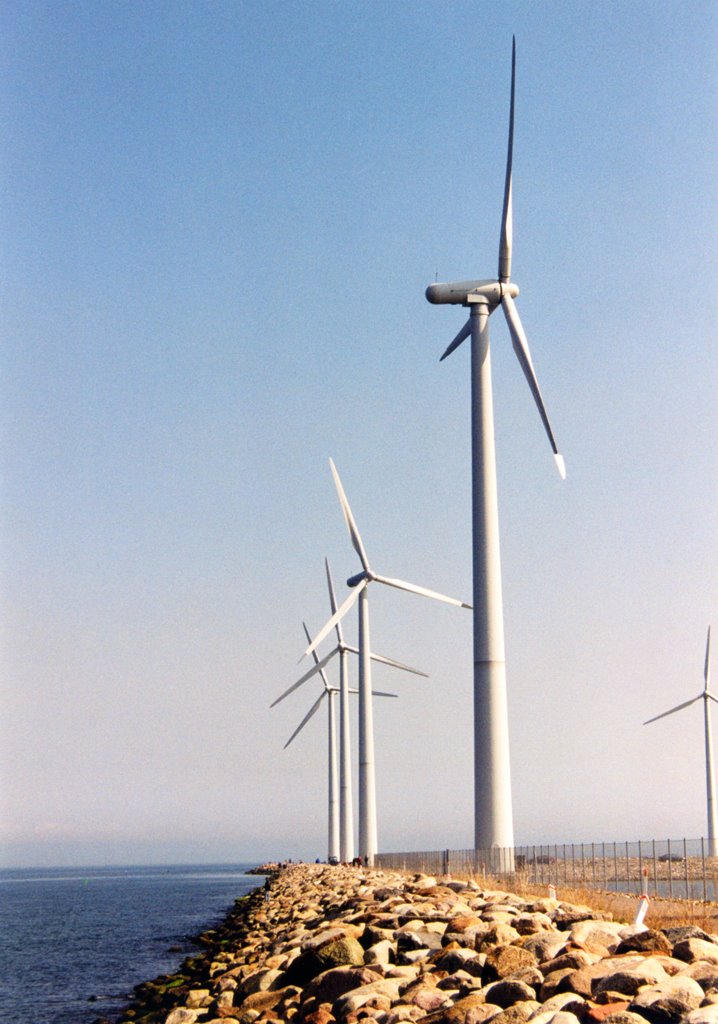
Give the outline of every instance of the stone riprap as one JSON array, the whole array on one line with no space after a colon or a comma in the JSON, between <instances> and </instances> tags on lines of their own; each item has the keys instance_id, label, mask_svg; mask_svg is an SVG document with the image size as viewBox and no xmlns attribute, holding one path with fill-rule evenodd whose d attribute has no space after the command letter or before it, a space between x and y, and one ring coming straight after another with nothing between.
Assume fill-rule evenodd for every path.
<instances>
[{"instance_id":1,"label":"stone riprap","mask_svg":"<svg viewBox=\"0 0 718 1024\"><path fill-rule=\"evenodd\" d=\"M186 962L178 975L138 987L136 1000L121 1021L169 1024L212 1024L235 1020L248 1024L357 1024L399 1024L420 1021L424 1024L524 1024L574 1024L605 1021L609 1024L718 1024L718 937L690 927L653 931L614 922L609 914L547 898L523 898L507 892L483 889L475 882L338 866L289 865L273 876L268 900L261 890L239 902L222 926L202 937L206 953Z\"/></svg>"}]
</instances>

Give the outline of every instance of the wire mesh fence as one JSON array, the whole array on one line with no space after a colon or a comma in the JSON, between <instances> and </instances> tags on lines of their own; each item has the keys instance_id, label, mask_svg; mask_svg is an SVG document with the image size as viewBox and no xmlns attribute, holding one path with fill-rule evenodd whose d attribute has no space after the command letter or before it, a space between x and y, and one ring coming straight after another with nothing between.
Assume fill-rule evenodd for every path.
<instances>
[{"instance_id":1,"label":"wire mesh fence","mask_svg":"<svg viewBox=\"0 0 718 1024\"><path fill-rule=\"evenodd\" d=\"M486 850L448 850L378 854L375 858L375 866L445 875L481 875L509 881L520 879L523 884L572 889L592 889L625 894L646 894L665 898L709 901L718 900L718 856L710 855L709 840L668 839L616 842L548 844Z\"/></svg>"}]
</instances>

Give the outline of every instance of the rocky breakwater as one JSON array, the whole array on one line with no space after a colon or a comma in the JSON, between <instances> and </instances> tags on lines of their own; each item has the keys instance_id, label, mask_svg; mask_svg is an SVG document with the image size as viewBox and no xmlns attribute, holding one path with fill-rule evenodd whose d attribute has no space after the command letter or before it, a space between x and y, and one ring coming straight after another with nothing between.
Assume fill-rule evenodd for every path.
<instances>
[{"instance_id":1,"label":"rocky breakwater","mask_svg":"<svg viewBox=\"0 0 718 1024\"><path fill-rule=\"evenodd\" d=\"M161 1005L138 1002L122 1019L167 1024L214 1024L235 1019L243 1024L374 1024L399 1024L421 1020L422 1024L517 1024L586 1024L605 1021L609 1024L718 1024L718 937L691 927L640 931L583 906L483 889L477 883L390 872L298 864L284 869L273 878L268 900L256 892L238 919L206 937L207 953L195 959L174 990L175 1008L167 1006L168 990Z\"/></svg>"}]
</instances>

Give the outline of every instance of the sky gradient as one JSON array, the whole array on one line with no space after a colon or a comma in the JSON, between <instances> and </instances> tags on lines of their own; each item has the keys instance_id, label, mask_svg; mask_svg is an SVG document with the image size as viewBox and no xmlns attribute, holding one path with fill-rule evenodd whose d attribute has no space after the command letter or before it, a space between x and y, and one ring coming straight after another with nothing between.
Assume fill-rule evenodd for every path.
<instances>
[{"instance_id":1,"label":"sky gradient","mask_svg":"<svg viewBox=\"0 0 718 1024\"><path fill-rule=\"evenodd\" d=\"M269 703L301 673L302 619L316 632L329 615L322 561L328 555L338 587L360 567L347 535L327 464L334 458L375 570L471 600L469 346L438 363L464 312L425 302L427 283L495 275L505 163L512 34L517 41L513 278L521 288L518 305L567 475L562 483L501 318L491 318L515 829L517 843L697 836L706 832L701 707L644 728L641 721L700 693L707 624L718 634L717 196L718 8L710 2L601 4L445 2L30 3L2 11L2 547L1 863L30 864L245 860L326 853L326 724L318 715L286 752L281 748L320 690L311 683L270 712ZM371 630L374 649L428 671L428 681L377 670L375 681L401 695L375 709L380 850L471 846L473 834L471 615L447 606L374 587Z\"/></svg>"}]
</instances>

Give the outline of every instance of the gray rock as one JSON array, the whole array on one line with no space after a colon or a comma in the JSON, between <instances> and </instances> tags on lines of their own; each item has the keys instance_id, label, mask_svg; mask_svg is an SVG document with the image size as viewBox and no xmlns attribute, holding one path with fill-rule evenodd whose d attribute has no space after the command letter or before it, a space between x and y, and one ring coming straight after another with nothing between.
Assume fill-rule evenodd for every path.
<instances>
[{"instance_id":1,"label":"gray rock","mask_svg":"<svg viewBox=\"0 0 718 1024\"><path fill-rule=\"evenodd\" d=\"M552 931L547 931L524 937L521 943L524 949L531 951L536 957L539 964L553 959L565 949L569 937L566 932Z\"/></svg>"},{"instance_id":2,"label":"gray rock","mask_svg":"<svg viewBox=\"0 0 718 1024\"><path fill-rule=\"evenodd\" d=\"M646 958L642 964L617 970L611 968L608 973L602 977L597 977L593 990L594 995L604 992L611 992L634 996L642 986L661 984L669 982L669 977L658 961L653 958Z\"/></svg>"},{"instance_id":3,"label":"gray rock","mask_svg":"<svg viewBox=\"0 0 718 1024\"><path fill-rule=\"evenodd\" d=\"M684 1019L684 1024L718 1024L718 1003L708 1005L698 1008L690 1012Z\"/></svg>"},{"instance_id":4,"label":"gray rock","mask_svg":"<svg viewBox=\"0 0 718 1024\"><path fill-rule=\"evenodd\" d=\"M639 951L651 951L671 953L673 948L665 933L659 930L647 929L621 940L616 950L616 954Z\"/></svg>"},{"instance_id":5,"label":"gray rock","mask_svg":"<svg viewBox=\"0 0 718 1024\"><path fill-rule=\"evenodd\" d=\"M550 1010L537 1013L530 1018L535 1024L580 1024L579 1019L576 1015L568 1011L562 1010Z\"/></svg>"},{"instance_id":6,"label":"gray rock","mask_svg":"<svg viewBox=\"0 0 718 1024\"><path fill-rule=\"evenodd\" d=\"M508 979L502 979L482 988L481 993L484 997L486 1002L505 1008L519 1002L536 999L536 991L524 982Z\"/></svg>"},{"instance_id":7,"label":"gray rock","mask_svg":"<svg viewBox=\"0 0 718 1024\"><path fill-rule=\"evenodd\" d=\"M697 961L687 966L678 976L688 977L693 979L699 983L705 992L713 988L718 988L718 964L700 961Z\"/></svg>"},{"instance_id":8,"label":"gray rock","mask_svg":"<svg viewBox=\"0 0 718 1024\"><path fill-rule=\"evenodd\" d=\"M713 963L718 963L718 945L709 940L705 940L697 937L689 937L675 943L673 949L673 956L678 959L691 963L697 961L703 961Z\"/></svg>"},{"instance_id":9,"label":"gray rock","mask_svg":"<svg viewBox=\"0 0 718 1024\"><path fill-rule=\"evenodd\" d=\"M177 1007L169 1013L165 1020L165 1024L195 1024L198 1018L200 1011L183 1007Z\"/></svg>"}]
</instances>

